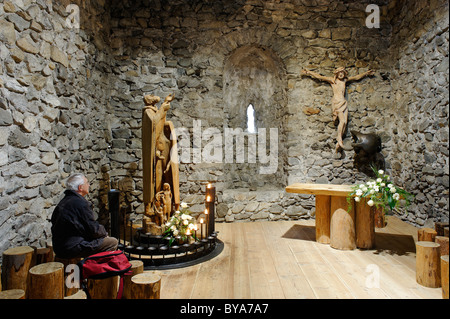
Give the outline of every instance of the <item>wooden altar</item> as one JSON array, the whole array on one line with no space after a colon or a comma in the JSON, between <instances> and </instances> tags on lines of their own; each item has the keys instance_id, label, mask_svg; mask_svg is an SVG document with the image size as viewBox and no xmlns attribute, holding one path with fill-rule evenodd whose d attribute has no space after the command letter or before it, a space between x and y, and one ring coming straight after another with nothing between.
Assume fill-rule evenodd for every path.
<instances>
[{"instance_id":1,"label":"wooden altar","mask_svg":"<svg viewBox=\"0 0 450 319\"><path fill-rule=\"evenodd\" d=\"M290 193L307 194L315 195L316 213L315 219L316 235L316 241L320 243L327 244L336 249L350 250L357 248L368 249L373 248L375 241L375 234L373 214L371 212L371 207L366 204L364 200L356 203L352 198L350 202L351 210L347 199L348 194L352 192L351 185L316 184L304 183L295 183L286 187L286 192Z\"/></svg>"}]
</instances>

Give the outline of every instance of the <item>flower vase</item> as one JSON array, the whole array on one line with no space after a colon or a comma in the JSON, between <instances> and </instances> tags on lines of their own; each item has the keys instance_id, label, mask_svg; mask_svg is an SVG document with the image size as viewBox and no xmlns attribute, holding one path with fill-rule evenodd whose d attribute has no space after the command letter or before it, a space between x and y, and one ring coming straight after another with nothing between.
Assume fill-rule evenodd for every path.
<instances>
[{"instance_id":1,"label":"flower vase","mask_svg":"<svg viewBox=\"0 0 450 319\"><path fill-rule=\"evenodd\" d=\"M383 228L386 226L385 213L385 208L382 206L378 207L374 206L372 207L373 211L374 219L374 224L376 228Z\"/></svg>"}]
</instances>

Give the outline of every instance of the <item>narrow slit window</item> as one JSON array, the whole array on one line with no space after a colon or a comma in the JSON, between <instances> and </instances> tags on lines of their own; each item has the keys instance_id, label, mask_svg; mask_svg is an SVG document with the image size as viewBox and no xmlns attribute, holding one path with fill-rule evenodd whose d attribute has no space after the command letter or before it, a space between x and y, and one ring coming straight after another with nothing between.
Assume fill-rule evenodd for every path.
<instances>
[{"instance_id":1,"label":"narrow slit window","mask_svg":"<svg viewBox=\"0 0 450 319\"><path fill-rule=\"evenodd\" d=\"M254 108L252 104L248 104L250 105L247 108L247 131L250 133L255 133L255 123L254 112Z\"/></svg>"}]
</instances>

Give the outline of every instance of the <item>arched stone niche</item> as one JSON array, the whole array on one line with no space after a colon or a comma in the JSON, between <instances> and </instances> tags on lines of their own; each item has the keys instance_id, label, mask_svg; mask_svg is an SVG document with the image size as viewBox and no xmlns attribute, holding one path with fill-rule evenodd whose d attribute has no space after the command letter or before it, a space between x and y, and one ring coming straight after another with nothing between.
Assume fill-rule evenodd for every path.
<instances>
[{"instance_id":1,"label":"arched stone niche","mask_svg":"<svg viewBox=\"0 0 450 319\"><path fill-rule=\"evenodd\" d=\"M283 187L287 179L284 170L286 158L286 150L284 145L286 104L287 100L285 92L287 86L286 73L283 63L275 53L270 48L254 45L246 45L233 50L226 60L224 65L223 88L224 113L225 156L230 156L231 149L227 147L226 139L233 139L234 163L225 160L225 168L228 178L227 182L229 188L244 188L256 189L264 186ZM254 109L255 133L247 132L247 109L251 103ZM243 149L246 158L238 158L239 146L239 141L236 137L228 135L230 129L236 133L241 132L245 135Z\"/></svg>"}]
</instances>

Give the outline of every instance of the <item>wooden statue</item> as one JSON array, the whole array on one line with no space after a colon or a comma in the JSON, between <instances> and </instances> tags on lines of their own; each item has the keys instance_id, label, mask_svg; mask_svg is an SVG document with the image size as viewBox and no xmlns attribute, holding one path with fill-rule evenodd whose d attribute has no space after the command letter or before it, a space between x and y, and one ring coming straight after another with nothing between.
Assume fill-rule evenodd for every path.
<instances>
[{"instance_id":1,"label":"wooden statue","mask_svg":"<svg viewBox=\"0 0 450 319\"><path fill-rule=\"evenodd\" d=\"M180 202L179 187L179 171L175 130L172 122L166 120L166 116L167 112L170 108L170 103L173 99L175 95L171 94L167 96L159 109L156 105L160 100L160 97L152 95L146 95L144 98L145 105L142 116L142 142L143 164L143 198L145 206L145 214L147 218L146 223L154 223L160 231L155 232L160 233L161 227L164 222L166 211L170 215L173 211L178 210ZM160 192L170 191L170 203L165 199L166 195L159 195ZM151 227L153 234L155 227ZM161 201L164 206L161 208Z\"/></svg>"},{"instance_id":2,"label":"wooden statue","mask_svg":"<svg viewBox=\"0 0 450 319\"><path fill-rule=\"evenodd\" d=\"M348 77L348 73L342 66L334 71L334 77L326 77L312 71L306 70L302 70L302 74L307 75L319 80L327 82L330 84L333 90L333 97L331 101L334 123L338 122L338 130L337 137L336 152L344 148L343 139L347 126L348 118L348 110L347 101L345 97L345 91L347 82L359 80L366 76L373 75L375 71L371 70L355 76Z\"/></svg>"}]
</instances>

